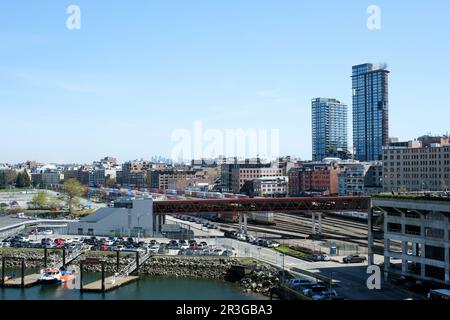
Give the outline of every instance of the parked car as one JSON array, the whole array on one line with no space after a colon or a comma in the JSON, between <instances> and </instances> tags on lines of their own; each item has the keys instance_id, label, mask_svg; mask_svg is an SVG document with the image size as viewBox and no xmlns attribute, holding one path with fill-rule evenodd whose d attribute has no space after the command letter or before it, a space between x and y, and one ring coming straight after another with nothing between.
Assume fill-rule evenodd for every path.
<instances>
[{"instance_id":1,"label":"parked car","mask_svg":"<svg viewBox=\"0 0 450 320\"><path fill-rule=\"evenodd\" d=\"M313 284L313 282L309 280L301 279L290 279L287 284L290 288L297 289L301 287L308 286L312 286Z\"/></svg>"},{"instance_id":2,"label":"parked car","mask_svg":"<svg viewBox=\"0 0 450 320\"><path fill-rule=\"evenodd\" d=\"M237 234L236 238L238 239L236 240L242 241L246 241L246 235L244 234Z\"/></svg>"},{"instance_id":3,"label":"parked car","mask_svg":"<svg viewBox=\"0 0 450 320\"><path fill-rule=\"evenodd\" d=\"M338 296L335 290L330 290L326 291L323 291L317 294L312 295L312 300L333 300L333 299L338 297Z\"/></svg>"},{"instance_id":4,"label":"parked car","mask_svg":"<svg viewBox=\"0 0 450 320\"><path fill-rule=\"evenodd\" d=\"M180 248L179 244L176 240L172 240L169 242L168 249L178 249Z\"/></svg>"},{"instance_id":5,"label":"parked car","mask_svg":"<svg viewBox=\"0 0 450 320\"><path fill-rule=\"evenodd\" d=\"M221 255L224 256L228 257L232 257L237 255L237 251L233 249L232 250L228 249L226 249L226 251L225 249Z\"/></svg>"},{"instance_id":6,"label":"parked car","mask_svg":"<svg viewBox=\"0 0 450 320\"><path fill-rule=\"evenodd\" d=\"M311 260L314 261L330 261L330 257L326 254L311 254L307 257Z\"/></svg>"},{"instance_id":7,"label":"parked car","mask_svg":"<svg viewBox=\"0 0 450 320\"><path fill-rule=\"evenodd\" d=\"M246 240L247 242L252 243L255 239L256 238L250 235L247 235Z\"/></svg>"},{"instance_id":8,"label":"parked car","mask_svg":"<svg viewBox=\"0 0 450 320\"><path fill-rule=\"evenodd\" d=\"M189 247L191 249L196 250L198 248L198 244L196 242L192 242Z\"/></svg>"},{"instance_id":9,"label":"parked car","mask_svg":"<svg viewBox=\"0 0 450 320\"><path fill-rule=\"evenodd\" d=\"M77 248L77 245L73 243L69 243L68 245L67 242L64 246L65 248L69 250L73 250Z\"/></svg>"},{"instance_id":10,"label":"parked car","mask_svg":"<svg viewBox=\"0 0 450 320\"><path fill-rule=\"evenodd\" d=\"M185 243L184 244L180 244L179 247L181 250L186 250L190 248L189 244Z\"/></svg>"},{"instance_id":11,"label":"parked car","mask_svg":"<svg viewBox=\"0 0 450 320\"><path fill-rule=\"evenodd\" d=\"M323 285L319 284L315 284L317 285L310 286L309 288L305 288L303 291L303 294L309 296L317 295L318 294L322 292L327 290L327 287Z\"/></svg>"},{"instance_id":12,"label":"parked car","mask_svg":"<svg viewBox=\"0 0 450 320\"><path fill-rule=\"evenodd\" d=\"M58 247L60 247L64 246L65 242L65 239L59 238L58 238L54 240L54 244Z\"/></svg>"},{"instance_id":13,"label":"parked car","mask_svg":"<svg viewBox=\"0 0 450 320\"><path fill-rule=\"evenodd\" d=\"M219 248L215 249L214 249L211 254L217 256L219 256L223 255L224 252L225 251Z\"/></svg>"},{"instance_id":14,"label":"parked car","mask_svg":"<svg viewBox=\"0 0 450 320\"><path fill-rule=\"evenodd\" d=\"M45 229L47 230L39 231L38 234L47 235L51 235L53 234L53 230L49 229Z\"/></svg>"},{"instance_id":15,"label":"parked car","mask_svg":"<svg viewBox=\"0 0 450 320\"><path fill-rule=\"evenodd\" d=\"M267 244L268 247L271 248L275 248L280 246L280 244L278 242L274 241L268 241Z\"/></svg>"},{"instance_id":16,"label":"parked car","mask_svg":"<svg viewBox=\"0 0 450 320\"><path fill-rule=\"evenodd\" d=\"M365 261L366 261L366 257L357 255L350 255L343 258L343 263L361 263Z\"/></svg>"}]
</instances>

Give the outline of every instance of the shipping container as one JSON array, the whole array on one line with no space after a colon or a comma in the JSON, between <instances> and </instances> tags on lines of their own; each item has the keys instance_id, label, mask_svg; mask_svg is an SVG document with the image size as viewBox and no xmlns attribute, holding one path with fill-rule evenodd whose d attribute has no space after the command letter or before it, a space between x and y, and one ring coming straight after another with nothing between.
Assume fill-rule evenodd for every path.
<instances>
[{"instance_id":1,"label":"shipping container","mask_svg":"<svg viewBox=\"0 0 450 320\"><path fill-rule=\"evenodd\" d=\"M274 216L273 212L252 212L250 216L251 223L252 222L256 224L274 224Z\"/></svg>"}]
</instances>

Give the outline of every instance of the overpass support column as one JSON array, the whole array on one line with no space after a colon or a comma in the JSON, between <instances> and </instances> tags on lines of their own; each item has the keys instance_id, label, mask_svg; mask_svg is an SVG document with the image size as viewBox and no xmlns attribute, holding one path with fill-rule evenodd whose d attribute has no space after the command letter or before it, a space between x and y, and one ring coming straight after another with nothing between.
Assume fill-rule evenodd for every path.
<instances>
[{"instance_id":1,"label":"overpass support column","mask_svg":"<svg viewBox=\"0 0 450 320\"><path fill-rule=\"evenodd\" d=\"M368 213L368 265L370 266L374 264L374 260L373 241L374 243L373 234L373 209L374 208L370 207Z\"/></svg>"},{"instance_id":2,"label":"overpass support column","mask_svg":"<svg viewBox=\"0 0 450 320\"><path fill-rule=\"evenodd\" d=\"M318 216L319 229L318 229L320 236L322 233L322 213L319 213Z\"/></svg>"},{"instance_id":3,"label":"overpass support column","mask_svg":"<svg viewBox=\"0 0 450 320\"><path fill-rule=\"evenodd\" d=\"M244 224L244 233L246 237L248 234L248 227L247 220L248 216L247 213L245 213L243 214Z\"/></svg>"},{"instance_id":4,"label":"overpass support column","mask_svg":"<svg viewBox=\"0 0 450 320\"><path fill-rule=\"evenodd\" d=\"M243 221L243 213L239 213L238 216L239 214L239 233L242 233L243 231L243 225L242 227Z\"/></svg>"},{"instance_id":5,"label":"overpass support column","mask_svg":"<svg viewBox=\"0 0 450 320\"><path fill-rule=\"evenodd\" d=\"M157 234L160 234L161 230L161 216L157 215L156 218L156 230Z\"/></svg>"},{"instance_id":6,"label":"overpass support column","mask_svg":"<svg viewBox=\"0 0 450 320\"><path fill-rule=\"evenodd\" d=\"M312 216L312 228L311 232L314 236L316 234L315 223L315 214L313 211Z\"/></svg>"}]
</instances>

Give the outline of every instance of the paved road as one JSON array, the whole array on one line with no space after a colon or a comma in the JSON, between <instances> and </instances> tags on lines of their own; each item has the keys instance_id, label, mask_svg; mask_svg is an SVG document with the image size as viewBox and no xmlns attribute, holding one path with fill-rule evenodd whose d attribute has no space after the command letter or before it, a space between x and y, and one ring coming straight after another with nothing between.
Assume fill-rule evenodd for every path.
<instances>
[{"instance_id":1,"label":"paved road","mask_svg":"<svg viewBox=\"0 0 450 320\"><path fill-rule=\"evenodd\" d=\"M257 258L271 263L281 268L284 266L287 269L297 268L303 270L316 273L329 278L331 277L336 284L336 290L340 296L346 299L359 300L401 300L413 297L412 294L382 281L381 290L369 290L366 285L368 274L366 275L367 263L349 264L344 264L337 262L330 261L324 262L310 262L277 253L272 249L260 247L244 242L231 239L222 238L214 240L224 246L231 246L237 250L239 256L244 256ZM376 260L382 260L381 255Z\"/></svg>"}]
</instances>

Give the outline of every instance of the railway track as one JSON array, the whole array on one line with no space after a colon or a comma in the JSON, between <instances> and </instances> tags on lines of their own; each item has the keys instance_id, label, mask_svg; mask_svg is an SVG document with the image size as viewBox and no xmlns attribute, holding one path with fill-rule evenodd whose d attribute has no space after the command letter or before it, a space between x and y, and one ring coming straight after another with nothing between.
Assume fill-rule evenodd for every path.
<instances>
[{"instance_id":1,"label":"railway track","mask_svg":"<svg viewBox=\"0 0 450 320\"><path fill-rule=\"evenodd\" d=\"M367 224L362 221L355 221L351 219L342 217L333 217L328 215L322 218L322 233L324 239L345 241L359 245L363 247L367 247ZM248 230L253 232L262 233L268 233L280 236L284 238L306 238L311 234L312 224L311 217L306 215L295 215L280 213L274 214L275 225L248 225ZM375 239L374 244L376 251L382 251L384 244L382 240ZM219 223L226 228L231 226L235 229L239 228L239 223Z\"/></svg>"}]
</instances>

